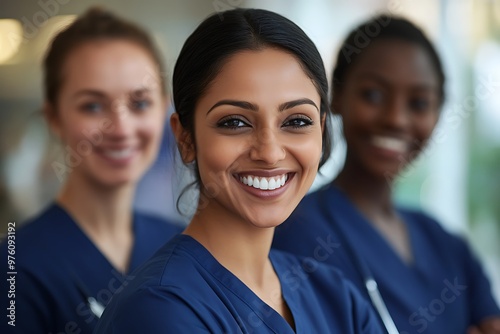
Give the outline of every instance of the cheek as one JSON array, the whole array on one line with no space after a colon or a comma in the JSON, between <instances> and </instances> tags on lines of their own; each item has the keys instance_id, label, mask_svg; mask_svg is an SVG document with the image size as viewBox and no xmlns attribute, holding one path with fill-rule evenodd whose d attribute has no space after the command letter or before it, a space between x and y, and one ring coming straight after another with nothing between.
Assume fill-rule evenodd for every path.
<instances>
[{"instance_id":1,"label":"cheek","mask_svg":"<svg viewBox=\"0 0 500 334\"><path fill-rule=\"evenodd\" d=\"M290 143L289 150L299 163L304 171L307 172L310 170L316 173L321 158L322 150L322 134L319 130L317 132L308 136L294 141L287 141Z\"/></svg>"},{"instance_id":2,"label":"cheek","mask_svg":"<svg viewBox=\"0 0 500 334\"><path fill-rule=\"evenodd\" d=\"M228 138L217 138L215 135L210 138L197 138L197 154L196 158L199 170L204 172L200 174L204 182L219 180L224 177L229 170L234 169L240 155L239 153L238 144Z\"/></svg>"},{"instance_id":3,"label":"cheek","mask_svg":"<svg viewBox=\"0 0 500 334\"><path fill-rule=\"evenodd\" d=\"M136 124L137 128L137 132L143 140L149 141L158 145L163 135L164 128L164 124L165 120L159 117L149 117L143 119L137 120Z\"/></svg>"},{"instance_id":4,"label":"cheek","mask_svg":"<svg viewBox=\"0 0 500 334\"><path fill-rule=\"evenodd\" d=\"M413 123L416 124L415 132L416 130L416 136L419 142L424 143L426 143L430 138L437 124L438 118L437 114L435 115L430 115L424 119L418 120L413 121Z\"/></svg>"},{"instance_id":5,"label":"cheek","mask_svg":"<svg viewBox=\"0 0 500 334\"><path fill-rule=\"evenodd\" d=\"M88 141L86 134L92 134L102 132L99 122L94 120L85 120L74 118L70 118L63 120L61 130L62 140L66 143L71 146L75 146L82 141Z\"/></svg>"}]
</instances>

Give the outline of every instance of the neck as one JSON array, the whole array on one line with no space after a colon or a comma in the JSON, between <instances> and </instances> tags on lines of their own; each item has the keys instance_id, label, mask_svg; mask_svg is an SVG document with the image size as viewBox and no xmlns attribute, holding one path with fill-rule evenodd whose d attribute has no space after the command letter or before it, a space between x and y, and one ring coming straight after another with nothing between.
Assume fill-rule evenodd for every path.
<instances>
[{"instance_id":1,"label":"neck","mask_svg":"<svg viewBox=\"0 0 500 334\"><path fill-rule=\"evenodd\" d=\"M249 286L261 286L265 285L266 278L273 269L268 257L274 233L274 228L259 228L229 213L223 209L211 206L207 206L200 212L195 215L184 233L193 237L199 242L227 269Z\"/></svg>"},{"instance_id":2,"label":"neck","mask_svg":"<svg viewBox=\"0 0 500 334\"><path fill-rule=\"evenodd\" d=\"M120 187L108 188L91 181L76 173L72 173L57 198L57 202L69 212L84 231L93 235L112 235L119 231L121 235L125 231L129 231L132 224L132 203L134 192L134 187L129 185Z\"/></svg>"},{"instance_id":3,"label":"neck","mask_svg":"<svg viewBox=\"0 0 500 334\"><path fill-rule=\"evenodd\" d=\"M375 218L386 216L393 216L396 212L392 201L393 179L375 175L359 167L359 164L352 163L350 160L346 160L345 166L333 182L340 189L351 199L358 209L366 215L369 220L378 220Z\"/></svg>"}]
</instances>

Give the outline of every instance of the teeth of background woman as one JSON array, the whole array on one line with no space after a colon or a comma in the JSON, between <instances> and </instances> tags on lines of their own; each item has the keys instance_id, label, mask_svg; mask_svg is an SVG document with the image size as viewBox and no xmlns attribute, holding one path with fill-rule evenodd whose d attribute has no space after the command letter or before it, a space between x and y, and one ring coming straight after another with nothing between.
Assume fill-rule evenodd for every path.
<instances>
[{"instance_id":1,"label":"teeth of background woman","mask_svg":"<svg viewBox=\"0 0 500 334\"><path fill-rule=\"evenodd\" d=\"M123 149L121 150L108 150L104 151L104 154L112 158L118 159L127 157L128 156L129 156L132 151L131 149Z\"/></svg>"},{"instance_id":2,"label":"teeth of background woman","mask_svg":"<svg viewBox=\"0 0 500 334\"><path fill-rule=\"evenodd\" d=\"M404 152L406 150L407 146L406 142L402 140L394 138L388 137L382 137L378 136L373 138L373 144L376 146L386 149L400 152Z\"/></svg>"},{"instance_id":3,"label":"teeth of background woman","mask_svg":"<svg viewBox=\"0 0 500 334\"><path fill-rule=\"evenodd\" d=\"M266 190L272 190L277 189L283 186L286 182L288 177L286 173L285 175L275 177L265 178L267 177L247 176L241 177L239 178L242 183L249 186L252 186L257 189Z\"/></svg>"}]
</instances>

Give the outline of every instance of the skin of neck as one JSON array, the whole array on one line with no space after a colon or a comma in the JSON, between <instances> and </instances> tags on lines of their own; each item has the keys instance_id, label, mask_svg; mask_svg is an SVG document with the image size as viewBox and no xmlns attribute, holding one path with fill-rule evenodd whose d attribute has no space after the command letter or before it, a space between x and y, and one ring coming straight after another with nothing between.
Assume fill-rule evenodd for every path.
<instances>
[{"instance_id":1,"label":"skin of neck","mask_svg":"<svg viewBox=\"0 0 500 334\"><path fill-rule=\"evenodd\" d=\"M223 266L234 274L249 286L265 286L267 276L272 273L273 269L269 258L269 254L274 233L274 228L261 228L255 226L217 204L213 199L211 204L198 210L184 233L192 237L202 244Z\"/></svg>"},{"instance_id":2,"label":"skin of neck","mask_svg":"<svg viewBox=\"0 0 500 334\"><path fill-rule=\"evenodd\" d=\"M131 232L132 220L132 212L131 208L135 189L135 186L129 184L115 187L106 187L92 180L73 170L59 194L56 201L69 212L81 227L83 229L93 235L122 235L126 230Z\"/></svg>"},{"instance_id":3,"label":"skin of neck","mask_svg":"<svg viewBox=\"0 0 500 334\"><path fill-rule=\"evenodd\" d=\"M394 178L377 175L361 167L361 164L355 162L348 154L344 167L333 182L339 188L344 192L365 215L369 218L384 216L394 217L395 213L395 209L392 200L393 187L394 183Z\"/></svg>"}]
</instances>

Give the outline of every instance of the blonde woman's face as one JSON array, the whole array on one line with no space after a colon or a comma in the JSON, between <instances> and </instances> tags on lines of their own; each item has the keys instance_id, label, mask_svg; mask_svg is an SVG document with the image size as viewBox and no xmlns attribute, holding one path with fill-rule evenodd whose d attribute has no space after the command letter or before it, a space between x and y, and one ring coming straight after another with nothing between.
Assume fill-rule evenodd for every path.
<instances>
[{"instance_id":1,"label":"blonde woman's face","mask_svg":"<svg viewBox=\"0 0 500 334\"><path fill-rule=\"evenodd\" d=\"M131 42L119 40L103 40L84 44L72 51L63 65L61 89L59 93L56 106L50 106L49 119L52 128L64 143L64 163L68 177L83 177L88 180L106 186L116 186L136 183L156 158L163 130L166 113L165 97L161 88L160 74L151 57L143 48Z\"/></svg>"}]
</instances>

